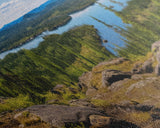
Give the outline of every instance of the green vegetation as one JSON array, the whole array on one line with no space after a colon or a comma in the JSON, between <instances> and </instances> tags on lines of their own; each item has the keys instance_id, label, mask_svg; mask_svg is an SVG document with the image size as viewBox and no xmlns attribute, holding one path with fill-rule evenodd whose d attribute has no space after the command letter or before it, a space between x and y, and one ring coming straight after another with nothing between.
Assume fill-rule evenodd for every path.
<instances>
[{"instance_id":1,"label":"green vegetation","mask_svg":"<svg viewBox=\"0 0 160 128\"><path fill-rule=\"evenodd\" d=\"M0 104L0 112L5 111L14 110L19 108L23 108L33 105L34 103L30 101L30 100L29 96L19 95L19 96L15 98L11 98L4 101L4 103Z\"/></svg>"},{"instance_id":2,"label":"green vegetation","mask_svg":"<svg viewBox=\"0 0 160 128\"><path fill-rule=\"evenodd\" d=\"M150 50L151 46L151 44L160 39L160 33L159 28L160 30L159 24L160 20L160 16L159 6L160 8L159 0L148 0L142 1L136 0L132 0L128 2L128 6L121 12L117 12L117 16L118 14L126 23L130 23L132 25L128 27L127 30L121 29L121 32L122 36L126 37L126 47L119 50L118 51L121 56L124 56L130 58L135 58L138 56L143 56L147 54Z\"/></svg>"},{"instance_id":3,"label":"green vegetation","mask_svg":"<svg viewBox=\"0 0 160 128\"><path fill-rule=\"evenodd\" d=\"M57 27L67 23L71 18L69 15L69 14L82 9L94 3L97 0L58 0L57 2L53 2L48 5L44 10L38 13L28 14L24 16L23 20L19 23L18 23L7 29L0 32L0 52L17 47L30 40L44 31L49 30L56 29Z\"/></svg>"},{"instance_id":4,"label":"green vegetation","mask_svg":"<svg viewBox=\"0 0 160 128\"><path fill-rule=\"evenodd\" d=\"M140 124L145 123L151 119L150 113L146 112L133 112L131 113L127 113L125 116L126 120L128 120L135 123Z\"/></svg>"},{"instance_id":5,"label":"green vegetation","mask_svg":"<svg viewBox=\"0 0 160 128\"><path fill-rule=\"evenodd\" d=\"M127 29L122 28L118 26L112 26L100 20L93 17L93 19L94 19L103 24L107 27L111 28L122 35L124 37L125 37L126 46L124 47L120 47L115 44L117 43L113 44L118 48L116 49L114 49L118 52L119 56L124 56L122 57L128 58L135 61L138 57L139 60L140 56L142 56L141 58L145 56L150 50L151 49L151 45L156 41L160 39L160 33L159 29L160 29L159 25L160 19L160 13L159 9L160 5L159 0L147 0L143 1L137 0L132 0L128 2L128 6L121 11L120 12L106 6L100 3L99 4L106 9L108 9L111 11L112 11L122 18L123 22L131 24L128 26L127 25ZM112 2L116 3L113 1L112 1Z\"/></svg>"},{"instance_id":6,"label":"green vegetation","mask_svg":"<svg viewBox=\"0 0 160 128\"><path fill-rule=\"evenodd\" d=\"M0 73L1 76L0 81L0 96L15 97L22 94L28 96L30 102L36 103L36 104L45 102L45 97L49 99L49 94L47 95L45 93L52 89L55 85L59 84L63 84L67 86L76 86L76 82L78 81L78 77L84 72L91 70L91 68L100 62L115 57L103 47L101 46L99 37L96 30L93 26L80 26L82 27L75 28L61 35L52 35L45 38L45 41L40 44L38 48L31 50L23 50L17 53L8 55L7 54L6 58L0 61L0 68L1 66ZM72 99L72 96L78 98L84 97L80 94L72 95L69 91L65 91L67 92L62 96L62 100L64 101Z\"/></svg>"},{"instance_id":7,"label":"green vegetation","mask_svg":"<svg viewBox=\"0 0 160 128\"><path fill-rule=\"evenodd\" d=\"M67 88L66 86L63 86L65 87L57 90L56 90L58 93L59 94L55 94L51 92L49 92L45 95L44 95L48 104L58 104L63 105L61 104L65 105L69 105L68 101L72 100L73 99L84 99L86 97L84 93L79 90L78 86L71 85Z\"/></svg>"}]
</instances>

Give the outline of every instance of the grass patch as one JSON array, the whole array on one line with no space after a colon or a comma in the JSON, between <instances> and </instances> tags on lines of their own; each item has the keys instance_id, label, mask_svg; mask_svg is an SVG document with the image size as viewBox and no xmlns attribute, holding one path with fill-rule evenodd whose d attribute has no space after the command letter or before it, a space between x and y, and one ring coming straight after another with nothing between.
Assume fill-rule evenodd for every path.
<instances>
[{"instance_id":1,"label":"grass patch","mask_svg":"<svg viewBox=\"0 0 160 128\"><path fill-rule=\"evenodd\" d=\"M131 113L127 113L126 116L126 120L130 121L134 123L139 124L147 123L148 120L152 118L151 117L149 113L147 112L133 112Z\"/></svg>"},{"instance_id":2,"label":"grass patch","mask_svg":"<svg viewBox=\"0 0 160 128\"><path fill-rule=\"evenodd\" d=\"M23 108L33 105L34 103L30 101L30 100L29 96L19 95L18 97L14 98L10 98L6 100L4 100L4 103L0 103L0 112L13 110L21 108Z\"/></svg>"}]
</instances>

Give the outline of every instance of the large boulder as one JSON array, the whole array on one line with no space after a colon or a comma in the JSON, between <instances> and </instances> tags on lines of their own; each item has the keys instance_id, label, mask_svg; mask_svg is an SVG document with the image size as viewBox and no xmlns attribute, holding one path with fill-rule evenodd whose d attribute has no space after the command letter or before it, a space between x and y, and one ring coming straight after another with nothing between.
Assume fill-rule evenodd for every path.
<instances>
[{"instance_id":1,"label":"large boulder","mask_svg":"<svg viewBox=\"0 0 160 128\"><path fill-rule=\"evenodd\" d=\"M41 120L46 122L50 124L50 125L54 127L61 128L65 126L67 126L67 127L71 124L77 124L82 122L83 123L88 126L90 125L89 116L92 115L96 115L105 116L102 112L94 108L88 107L78 107L72 106L74 107L69 106L59 105L35 105L37 106L33 106L26 109L29 112L40 117Z\"/></svg>"},{"instance_id":2,"label":"large boulder","mask_svg":"<svg viewBox=\"0 0 160 128\"><path fill-rule=\"evenodd\" d=\"M123 72L118 70L104 70L102 73L102 87L110 86L112 83L122 80L126 78L131 78L131 73L127 72Z\"/></svg>"},{"instance_id":3,"label":"large boulder","mask_svg":"<svg viewBox=\"0 0 160 128\"><path fill-rule=\"evenodd\" d=\"M90 122L93 127L94 128L139 128L138 126L129 122L124 121L120 120L117 120L110 117L108 117L97 115L92 115L89 117L90 121Z\"/></svg>"},{"instance_id":4,"label":"large boulder","mask_svg":"<svg viewBox=\"0 0 160 128\"><path fill-rule=\"evenodd\" d=\"M127 79L126 77L126 79L115 82L108 87L109 90L113 92L116 92L124 87L124 84L128 82L130 79Z\"/></svg>"},{"instance_id":5,"label":"large boulder","mask_svg":"<svg viewBox=\"0 0 160 128\"><path fill-rule=\"evenodd\" d=\"M150 105L151 102L153 106L154 105L158 104L159 99L160 95L160 81L159 77L148 77L143 80L141 80L135 83L130 85L127 90L126 93L127 97L131 99L135 99L139 100L147 105Z\"/></svg>"}]
</instances>

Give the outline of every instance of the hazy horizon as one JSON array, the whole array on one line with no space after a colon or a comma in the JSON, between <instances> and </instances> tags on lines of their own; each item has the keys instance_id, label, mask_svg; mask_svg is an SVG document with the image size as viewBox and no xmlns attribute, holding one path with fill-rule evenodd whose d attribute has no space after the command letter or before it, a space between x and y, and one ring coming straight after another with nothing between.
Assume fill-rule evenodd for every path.
<instances>
[{"instance_id":1,"label":"hazy horizon","mask_svg":"<svg viewBox=\"0 0 160 128\"><path fill-rule=\"evenodd\" d=\"M4 27L4 25L6 25L16 20L29 12L45 3L46 2L49 0L33 0L35 1L31 0L3 0L1 1L0 2L0 18L1 16L0 21L0 29Z\"/></svg>"}]
</instances>

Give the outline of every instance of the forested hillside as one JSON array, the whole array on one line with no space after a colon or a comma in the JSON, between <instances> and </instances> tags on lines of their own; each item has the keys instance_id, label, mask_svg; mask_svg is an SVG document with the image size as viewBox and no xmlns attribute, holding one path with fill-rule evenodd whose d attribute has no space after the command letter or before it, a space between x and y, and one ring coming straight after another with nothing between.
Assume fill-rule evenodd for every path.
<instances>
[{"instance_id":1,"label":"forested hillside","mask_svg":"<svg viewBox=\"0 0 160 128\"><path fill-rule=\"evenodd\" d=\"M91 26L83 26L71 30L61 35L53 35L46 37L44 42L42 42L38 48L31 50L23 50L17 53L13 54L7 55L5 59L0 61L0 67L1 67L0 71L1 75L0 84L0 95L7 97L16 97L20 95L26 95L30 96L34 103L41 102L40 94L44 94L54 87L55 85L60 84L64 84L68 86L73 85L78 81L78 77L84 72L91 70L92 67L102 61L115 57L103 47L101 45L99 36L97 35L97 31Z\"/></svg>"},{"instance_id":2,"label":"forested hillside","mask_svg":"<svg viewBox=\"0 0 160 128\"><path fill-rule=\"evenodd\" d=\"M1 31L0 32L0 52L17 47L30 40L43 32L43 31L56 29L59 25L60 26L65 24L72 18L68 15L76 11L83 9L92 4L96 1L94 0L59 0L55 2L52 2L48 5L45 8L45 9L37 13L26 14L21 22L16 24L11 27L8 28Z\"/></svg>"}]
</instances>

